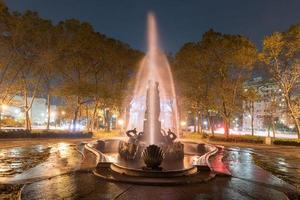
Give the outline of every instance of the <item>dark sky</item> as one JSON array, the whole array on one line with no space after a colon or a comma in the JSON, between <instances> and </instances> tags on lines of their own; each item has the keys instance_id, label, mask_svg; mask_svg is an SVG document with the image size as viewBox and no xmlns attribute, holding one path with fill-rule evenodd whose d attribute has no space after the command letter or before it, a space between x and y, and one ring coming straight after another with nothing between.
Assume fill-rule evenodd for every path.
<instances>
[{"instance_id":1,"label":"dark sky","mask_svg":"<svg viewBox=\"0 0 300 200\"><path fill-rule=\"evenodd\" d=\"M69 18L75 18L89 22L94 26L95 30L114 38L119 39L131 45L132 47L143 50L145 49L145 36L146 18L147 12L151 10L155 12L158 22L161 41L162 45L166 51L175 53L185 42L199 40L202 34L210 28L220 32L245 35L253 41L259 47L264 36L273 32L286 30L292 24L300 23L300 0L198 0L6 0L8 7L13 10L23 11L27 9L38 11L42 17L53 20L55 22Z\"/></svg>"}]
</instances>

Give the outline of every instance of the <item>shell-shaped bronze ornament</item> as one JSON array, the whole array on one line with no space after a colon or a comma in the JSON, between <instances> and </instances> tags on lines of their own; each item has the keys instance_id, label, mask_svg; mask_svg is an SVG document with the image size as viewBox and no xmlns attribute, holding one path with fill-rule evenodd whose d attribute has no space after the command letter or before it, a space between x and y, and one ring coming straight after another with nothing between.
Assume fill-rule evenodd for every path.
<instances>
[{"instance_id":1,"label":"shell-shaped bronze ornament","mask_svg":"<svg viewBox=\"0 0 300 200\"><path fill-rule=\"evenodd\" d=\"M143 152L142 156L147 168L154 169L158 169L161 164L164 158L164 154L162 149L159 146L155 145L149 145Z\"/></svg>"}]
</instances>

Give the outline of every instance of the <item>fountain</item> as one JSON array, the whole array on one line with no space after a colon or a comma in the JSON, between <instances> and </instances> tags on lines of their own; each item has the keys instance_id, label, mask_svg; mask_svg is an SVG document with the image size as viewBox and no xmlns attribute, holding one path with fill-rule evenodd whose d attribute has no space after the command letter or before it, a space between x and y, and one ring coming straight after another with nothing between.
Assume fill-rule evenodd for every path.
<instances>
[{"instance_id":1,"label":"fountain","mask_svg":"<svg viewBox=\"0 0 300 200\"><path fill-rule=\"evenodd\" d=\"M209 170L208 157L217 152L217 147L207 144L181 140L178 137L179 130L178 125L178 116L175 89L171 71L166 57L159 48L158 43L157 30L154 16L151 12L148 16L148 50L141 64L138 72L132 100L130 104L128 125L125 139L117 139L100 140L87 144L86 149L96 154L98 164L94 172L95 175L107 180L145 184L170 184L198 182L202 180L200 177L207 175L202 169ZM171 177L175 179L167 179Z\"/></svg>"},{"instance_id":2,"label":"fountain","mask_svg":"<svg viewBox=\"0 0 300 200\"><path fill-rule=\"evenodd\" d=\"M137 159L141 157L141 153L143 150L143 155L147 155L144 160L152 156L152 161L155 162L155 155L159 161L163 157L170 160L179 160L183 159L184 155L184 146L180 141L175 142L176 138L177 138L176 134L169 130L167 132L161 128L161 122L159 121L160 111L159 83L157 82L154 83L149 79L146 95L146 108L144 117L144 121L143 132L137 133L136 129L133 129L126 132L126 134L129 138L128 141L121 141L119 144L119 154L121 158L128 160L132 160ZM145 149L146 145L149 145L150 143L153 148L149 149ZM162 151L164 156L160 156L158 152ZM158 168L158 165L151 168ZM162 162L156 162L160 164Z\"/></svg>"},{"instance_id":3,"label":"fountain","mask_svg":"<svg viewBox=\"0 0 300 200\"><path fill-rule=\"evenodd\" d=\"M161 112L158 117L161 124L161 128L165 130L169 129L178 134L179 133L179 129L177 105L174 83L169 63L165 54L160 50L159 46L156 22L155 19L154 14L150 13L148 16L148 33L147 37L148 45L148 49L146 55L142 60L136 77L136 81L130 106L129 113L129 118L127 126L127 130L130 130L134 128L141 131L144 127L144 116L146 109L146 96L150 81L154 84L158 83L159 91L159 98L158 105ZM149 143L154 144L155 131L153 124L156 121L152 121L151 117L157 117L154 115L150 115L148 119L151 121L149 131ZM151 101L147 101L150 103L149 107L149 112L157 106L153 104L155 100ZM154 97L150 91L150 99L154 99Z\"/></svg>"}]
</instances>

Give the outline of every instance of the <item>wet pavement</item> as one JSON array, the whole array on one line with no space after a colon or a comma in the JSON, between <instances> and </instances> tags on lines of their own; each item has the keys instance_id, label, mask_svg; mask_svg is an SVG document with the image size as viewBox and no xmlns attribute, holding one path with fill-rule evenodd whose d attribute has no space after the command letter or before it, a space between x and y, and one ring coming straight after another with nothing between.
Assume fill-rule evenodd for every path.
<instances>
[{"instance_id":1,"label":"wet pavement","mask_svg":"<svg viewBox=\"0 0 300 200\"><path fill-rule=\"evenodd\" d=\"M283 193L274 188L261 184L236 178L224 177L219 177L210 181L205 183L180 186L166 186L162 187L156 186L149 186L133 185L117 183L109 183L97 178L90 173L77 173L55 177L49 180L37 182L27 185L23 190L21 198L24 199L32 200L39 199L86 199L90 200L97 199L110 199L133 200L147 199L152 200L166 200L207 199L254 199L265 200L263 199L282 200L287 199L287 196Z\"/></svg>"},{"instance_id":2,"label":"wet pavement","mask_svg":"<svg viewBox=\"0 0 300 200\"><path fill-rule=\"evenodd\" d=\"M226 148L224 154L223 162L228 166L229 170L233 172L233 175L241 178L252 179L258 179L263 182L266 182L276 184L282 182L281 180L283 180L290 184L294 186L300 191L300 158L289 155L282 156L277 153L271 151L267 151L263 149L244 148L234 147Z\"/></svg>"},{"instance_id":3,"label":"wet pavement","mask_svg":"<svg viewBox=\"0 0 300 200\"><path fill-rule=\"evenodd\" d=\"M16 174L21 173L26 170L31 168L41 163L46 161L50 155L50 153L51 147L46 147L42 145L33 145L35 146L19 147L3 149L0 149L0 177L13 176Z\"/></svg>"},{"instance_id":4,"label":"wet pavement","mask_svg":"<svg viewBox=\"0 0 300 200\"><path fill-rule=\"evenodd\" d=\"M0 159L4 161L1 165L0 172L1 176L0 179L0 183L22 183L28 180L39 179L55 176L75 170L80 169L81 164L82 160L82 153L79 151L83 151L83 145L76 146L76 144L60 142L59 143L48 145L37 145L20 147L16 147L4 149L1 150L2 154Z\"/></svg>"},{"instance_id":5,"label":"wet pavement","mask_svg":"<svg viewBox=\"0 0 300 200\"><path fill-rule=\"evenodd\" d=\"M57 142L57 143L19 147L6 148L0 150L0 158L1 162L0 169L0 199L13 199L20 194L20 190L24 184L21 196L22 199L128 199L132 200L137 199L222 199L287 199L287 195L292 199L300 198L291 185L280 179L281 178L296 186L299 186L299 160L292 157L286 156L282 157L273 152L249 148L244 148L232 147L224 149L217 159L223 158L223 164L220 169L227 167L233 177L218 176L214 179L205 183L180 186L142 186L107 182L96 177L90 171L95 165L95 156L89 152L84 151L83 145L79 143Z\"/></svg>"},{"instance_id":6,"label":"wet pavement","mask_svg":"<svg viewBox=\"0 0 300 200\"><path fill-rule=\"evenodd\" d=\"M288 156L284 157L277 154L276 153L260 151L256 150L255 152L254 150L253 156L255 163L256 164L275 175L277 177L295 186L300 192L300 159L292 156Z\"/></svg>"}]
</instances>

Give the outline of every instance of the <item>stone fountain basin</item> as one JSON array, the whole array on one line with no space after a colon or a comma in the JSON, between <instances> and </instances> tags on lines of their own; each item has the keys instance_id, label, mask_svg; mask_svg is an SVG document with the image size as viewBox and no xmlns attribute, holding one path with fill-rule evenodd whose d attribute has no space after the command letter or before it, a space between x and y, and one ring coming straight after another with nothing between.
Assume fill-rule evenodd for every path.
<instances>
[{"instance_id":1,"label":"stone fountain basin","mask_svg":"<svg viewBox=\"0 0 300 200\"><path fill-rule=\"evenodd\" d=\"M143 159L139 158L132 161L128 160L121 159L118 153L118 149L120 141L126 141L117 137L116 139L96 140L98 141L91 142L86 145L86 148L96 154L98 163L95 171L98 173L112 173L126 176L135 177L165 178L170 177L182 177L191 176L200 173L200 171L209 171L210 167L208 161L209 156L214 154L219 150L214 146L209 144L183 140L178 140L184 144L184 156L183 160L176 161L174 160L163 160L162 165L161 163L162 170L144 170L143 168L145 165Z\"/></svg>"}]
</instances>

